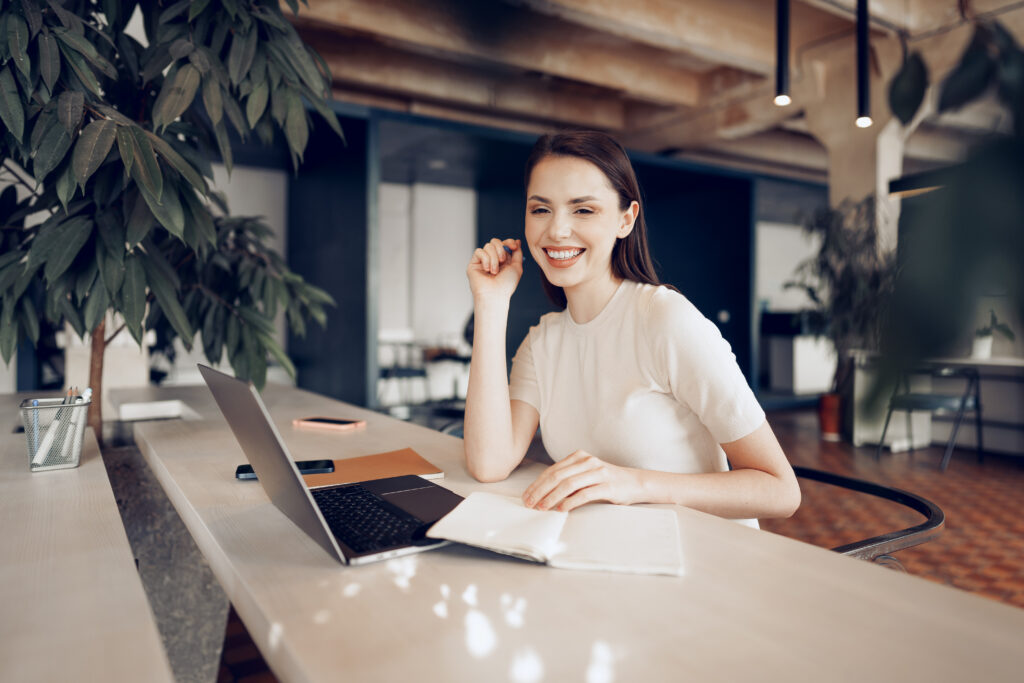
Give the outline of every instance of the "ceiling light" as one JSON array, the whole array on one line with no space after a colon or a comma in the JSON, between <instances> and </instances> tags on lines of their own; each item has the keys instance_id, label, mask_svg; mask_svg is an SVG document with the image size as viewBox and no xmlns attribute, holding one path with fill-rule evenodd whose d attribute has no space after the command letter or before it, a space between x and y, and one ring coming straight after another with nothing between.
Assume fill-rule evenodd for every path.
<instances>
[{"instance_id":1,"label":"ceiling light","mask_svg":"<svg viewBox=\"0 0 1024 683\"><path fill-rule=\"evenodd\" d=\"M870 76L868 60L869 56L869 21L868 0L857 0L856 47L856 56L857 116L856 125L862 128L870 126L872 122L870 114Z\"/></svg>"},{"instance_id":2,"label":"ceiling light","mask_svg":"<svg viewBox=\"0 0 1024 683\"><path fill-rule=\"evenodd\" d=\"M776 21L776 46L777 50L776 69L776 96L774 101L777 106L787 106L792 102L789 94L789 0L777 0Z\"/></svg>"}]
</instances>

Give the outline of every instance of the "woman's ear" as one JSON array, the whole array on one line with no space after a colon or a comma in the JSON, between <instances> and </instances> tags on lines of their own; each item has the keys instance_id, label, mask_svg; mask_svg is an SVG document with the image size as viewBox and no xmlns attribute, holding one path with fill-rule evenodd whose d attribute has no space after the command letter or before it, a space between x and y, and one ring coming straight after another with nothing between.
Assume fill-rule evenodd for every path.
<instances>
[{"instance_id":1,"label":"woman's ear","mask_svg":"<svg viewBox=\"0 0 1024 683\"><path fill-rule=\"evenodd\" d=\"M622 219L616 237L620 239L624 238L632 232L634 226L640 210L640 206L637 201L633 201L627 209L622 215Z\"/></svg>"}]
</instances>

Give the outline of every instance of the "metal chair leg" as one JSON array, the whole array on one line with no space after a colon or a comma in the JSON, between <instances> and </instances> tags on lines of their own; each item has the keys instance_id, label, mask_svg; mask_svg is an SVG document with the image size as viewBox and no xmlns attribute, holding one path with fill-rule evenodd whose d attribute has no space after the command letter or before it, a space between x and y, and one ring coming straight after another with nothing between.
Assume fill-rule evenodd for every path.
<instances>
[{"instance_id":1,"label":"metal chair leg","mask_svg":"<svg viewBox=\"0 0 1024 683\"><path fill-rule=\"evenodd\" d=\"M966 394L961 400L953 430L941 463L941 470L944 471L947 469L956 441L959 429L965 412L966 404Z\"/></svg>"},{"instance_id":2,"label":"metal chair leg","mask_svg":"<svg viewBox=\"0 0 1024 683\"><path fill-rule=\"evenodd\" d=\"M979 462L983 462L984 457L983 440L982 411L980 400L980 379L974 378L974 384L975 406L976 429L977 457Z\"/></svg>"},{"instance_id":3,"label":"metal chair leg","mask_svg":"<svg viewBox=\"0 0 1024 683\"><path fill-rule=\"evenodd\" d=\"M885 443L885 438L893 410L890 404L887 414L876 453L876 460L880 460L883 447Z\"/></svg>"}]
</instances>

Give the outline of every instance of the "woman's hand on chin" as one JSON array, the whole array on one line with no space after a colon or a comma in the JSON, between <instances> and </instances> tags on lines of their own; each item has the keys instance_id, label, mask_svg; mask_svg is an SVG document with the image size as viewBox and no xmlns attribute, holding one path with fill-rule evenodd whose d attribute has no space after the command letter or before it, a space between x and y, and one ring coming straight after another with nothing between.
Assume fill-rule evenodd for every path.
<instances>
[{"instance_id":1,"label":"woman's hand on chin","mask_svg":"<svg viewBox=\"0 0 1024 683\"><path fill-rule=\"evenodd\" d=\"M524 492L523 501L526 506L540 510L553 510L568 511L590 502L603 501L619 504L631 504L643 501L644 487L640 470L612 465L582 450L578 450L563 460L547 468Z\"/></svg>"}]
</instances>

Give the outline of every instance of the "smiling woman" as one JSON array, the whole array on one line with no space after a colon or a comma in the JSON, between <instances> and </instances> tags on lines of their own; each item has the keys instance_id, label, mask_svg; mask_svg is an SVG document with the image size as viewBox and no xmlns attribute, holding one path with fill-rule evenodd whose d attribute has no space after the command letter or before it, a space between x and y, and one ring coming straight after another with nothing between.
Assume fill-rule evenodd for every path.
<instances>
[{"instance_id":1,"label":"smiling woman","mask_svg":"<svg viewBox=\"0 0 1024 683\"><path fill-rule=\"evenodd\" d=\"M520 463L539 424L547 453L556 461L523 494L524 503L534 508L569 510L594 500L625 504L648 502L675 503L733 519L790 516L800 502L795 476L721 333L680 292L658 283L649 253L639 187L625 151L611 137L599 132L573 132L541 137L535 145L526 166L525 244L542 270L545 289L561 311L544 315L518 348L509 381L505 369L505 337L510 300L522 274L523 253L520 239L494 239L475 251L467 271L474 300L475 330L465 422L465 450L469 472L482 481L502 480Z\"/></svg>"}]
</instances>

